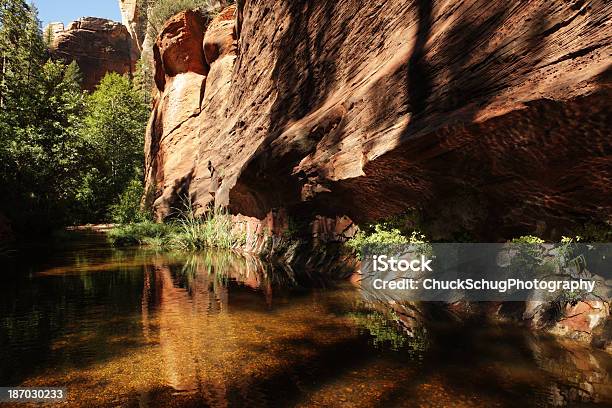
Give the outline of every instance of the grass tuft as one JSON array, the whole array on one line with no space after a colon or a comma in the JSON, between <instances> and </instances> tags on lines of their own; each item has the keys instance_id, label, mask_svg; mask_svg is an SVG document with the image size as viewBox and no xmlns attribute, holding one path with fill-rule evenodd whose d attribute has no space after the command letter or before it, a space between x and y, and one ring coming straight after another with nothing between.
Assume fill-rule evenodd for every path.
<instances>
[{"instance_id":1,"label":"grass tuft","mask_svg":"<svg viewBox=\"0 0 612 408\"><path fill-rule=\"evenodd\" d=\"M197 216L191 204L186 204L185 210L180 211L178 219L172 223L162 224L151 222L144 222L119 226L110 231L108 237L111 244L118 247L127 246L146 246L160 248L184 250L198 250L212 247L224 249L236 248L246 242L245 234L239 231L229 214L222 210L209 210L204 217Z\"/></svg>"}]
</instances>

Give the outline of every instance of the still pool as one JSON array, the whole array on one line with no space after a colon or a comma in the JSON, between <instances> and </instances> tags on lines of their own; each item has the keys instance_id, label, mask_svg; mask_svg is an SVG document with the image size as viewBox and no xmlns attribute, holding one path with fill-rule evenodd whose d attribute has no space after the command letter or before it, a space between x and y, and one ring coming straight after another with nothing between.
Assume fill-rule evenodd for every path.
<instances>
[{"instance_id":1,"label":"still pool","mask_svg":"<svg viewBox=\"0 0 612 408\"><path fill-rule=\"evenodd\" d=\"M401 334L395 324L365 301L359 290L348 283L310 285L302 276L229 252L214 251L181 255L142 250L113 250L99 236L89 235L66 243L61 248L31 248L3 265L0 280L0 386L67 387L68 400L55 405L65 407L437 407L612 406L612 357L599 350L538 335L513 326L497 324L473 324L438 332L424 331L412 338Z\"/></svg>"}]
</instances>

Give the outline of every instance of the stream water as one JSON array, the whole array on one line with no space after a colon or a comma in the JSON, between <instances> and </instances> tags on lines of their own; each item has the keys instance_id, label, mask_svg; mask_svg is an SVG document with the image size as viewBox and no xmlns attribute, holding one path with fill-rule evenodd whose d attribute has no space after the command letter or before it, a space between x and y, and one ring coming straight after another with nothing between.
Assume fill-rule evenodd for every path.
<instances>
[{"instance_id":1,"label":"stream water","mask_svg":"<svg viewBox=\"0 0 612 408\"><path fill-rule=\"evenodd\" d=\"M57 406L84 407L266 407L270 406L335 407L449 406L453 407L612 406L612 358L599 350L534 334L516 327L498 324L468 326L439 333L425 332L413 338L405 337L381 313L371 308L357 289L348 283L310 285L308 281L283 270L227 251L180 255L141 250L120 251L109 248L99 235L66 235L60 248L31 248L0 268L0 386L67 387L69 399Z\"/></svg>"}]
</instances>

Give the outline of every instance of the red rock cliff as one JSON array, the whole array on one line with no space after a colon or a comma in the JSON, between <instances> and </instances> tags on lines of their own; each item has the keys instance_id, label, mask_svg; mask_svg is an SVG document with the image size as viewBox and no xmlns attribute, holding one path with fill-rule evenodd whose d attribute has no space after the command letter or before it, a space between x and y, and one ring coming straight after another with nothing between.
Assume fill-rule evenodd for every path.
<instances>
[{"instance_id":1,"label":"red rock cliff","mask_svg":"<svg viewBox=\"0 0 612 408\"><path fill-rule=\"evenodd\" d=\"M76 61L80 67L83 77L83 89L92 90L108 72L116 72L120 74L133 73L138 56L138 52L126 27L121 24L106 19L91 17L86 17L70 24L66 30L54 29L51 53L53 57L69 62Z\"/></svg>"},{"instance_id":2,"label":"red rock cliff","mask_svg":"<svg viewBox=\"0 0 612 408\"><path fill-rule=\"evenodd\" d=\"M587 221L606 221L612 213L612 141L609 124L612 6L604 0L453 1L409 1L365 2L352 0L267 2L248 0L226 10L208 25L192 11L169 20L156 43L156 83L160 92L148 130L146 152L147 184L156 191L155 211L163 218L187 194L202 208L211 203L227 206L235 213L264 218L271 209L284 208L294 213L345 215L357 221L371 221L419 208L433 238L466 231L484 240L525 233L556 237Z\"/></svg>"}]
</instances>

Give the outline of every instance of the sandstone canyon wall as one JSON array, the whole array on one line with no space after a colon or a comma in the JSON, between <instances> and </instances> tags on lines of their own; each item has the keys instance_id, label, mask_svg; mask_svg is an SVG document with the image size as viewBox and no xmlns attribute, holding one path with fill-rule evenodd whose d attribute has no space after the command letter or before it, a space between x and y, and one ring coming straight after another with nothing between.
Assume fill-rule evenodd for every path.
<instances>
[{"instance_id":1,"label":"sandstone canyon wall","mask_svg":"<svg viewBox=\"0 0 612 408\"><path fill-rule=\"evenodd\" d=\"M157 30L150 30L149 23L149 17L157 2L154 0L119 0L119 6L121 13L123 25L128 29L133 40L133 44L141 53L144 52L148 58L155 39L151 37L151 33ZM208 7L215 10L226 6L234 1L224 0L209 0Z\"/></svg>"},{"instance_id":2,"label":"sandstone canyon wall","mask_svg":"<svg viewBox=\"0 0 612 408\"><path fill-rule=\"evenodd\" d=\"M83 89L92 90L108 72L116 72L120 74L133 73L140 52L135 47L131 36L126 27L121 24L106 19L91 17L86 17L72 23L65 29L56 25L52 26L53 36L51 44L51 55L55 58L68 62L77 61L83 76Z\"/></svg>"},{"instance_id":3,"label":"sandstone canyon wall","mask_svg":"<svg viewBox=\"0 0 612 408\"><path fill-rule=\"evenodd\" d=\"M233 213L263 219L279 209L302 216L346 216L357 222L371 222L418 208L430 238L449 238L465 232L481 240L496 240L527 233L555 239L586 222L607 222L612 214L612 143L610 128L612 4L606 0L441 1L403 1L319 0L274 2L247 0L225 10L208 25L194 12L178 14L166 24L155 44L156 84L159 92L146 136L146 174L148 188L156 190L155 212L163 219L187 194L202 209L209 205L227 206Z\"/></svg>"}]
</instances>

